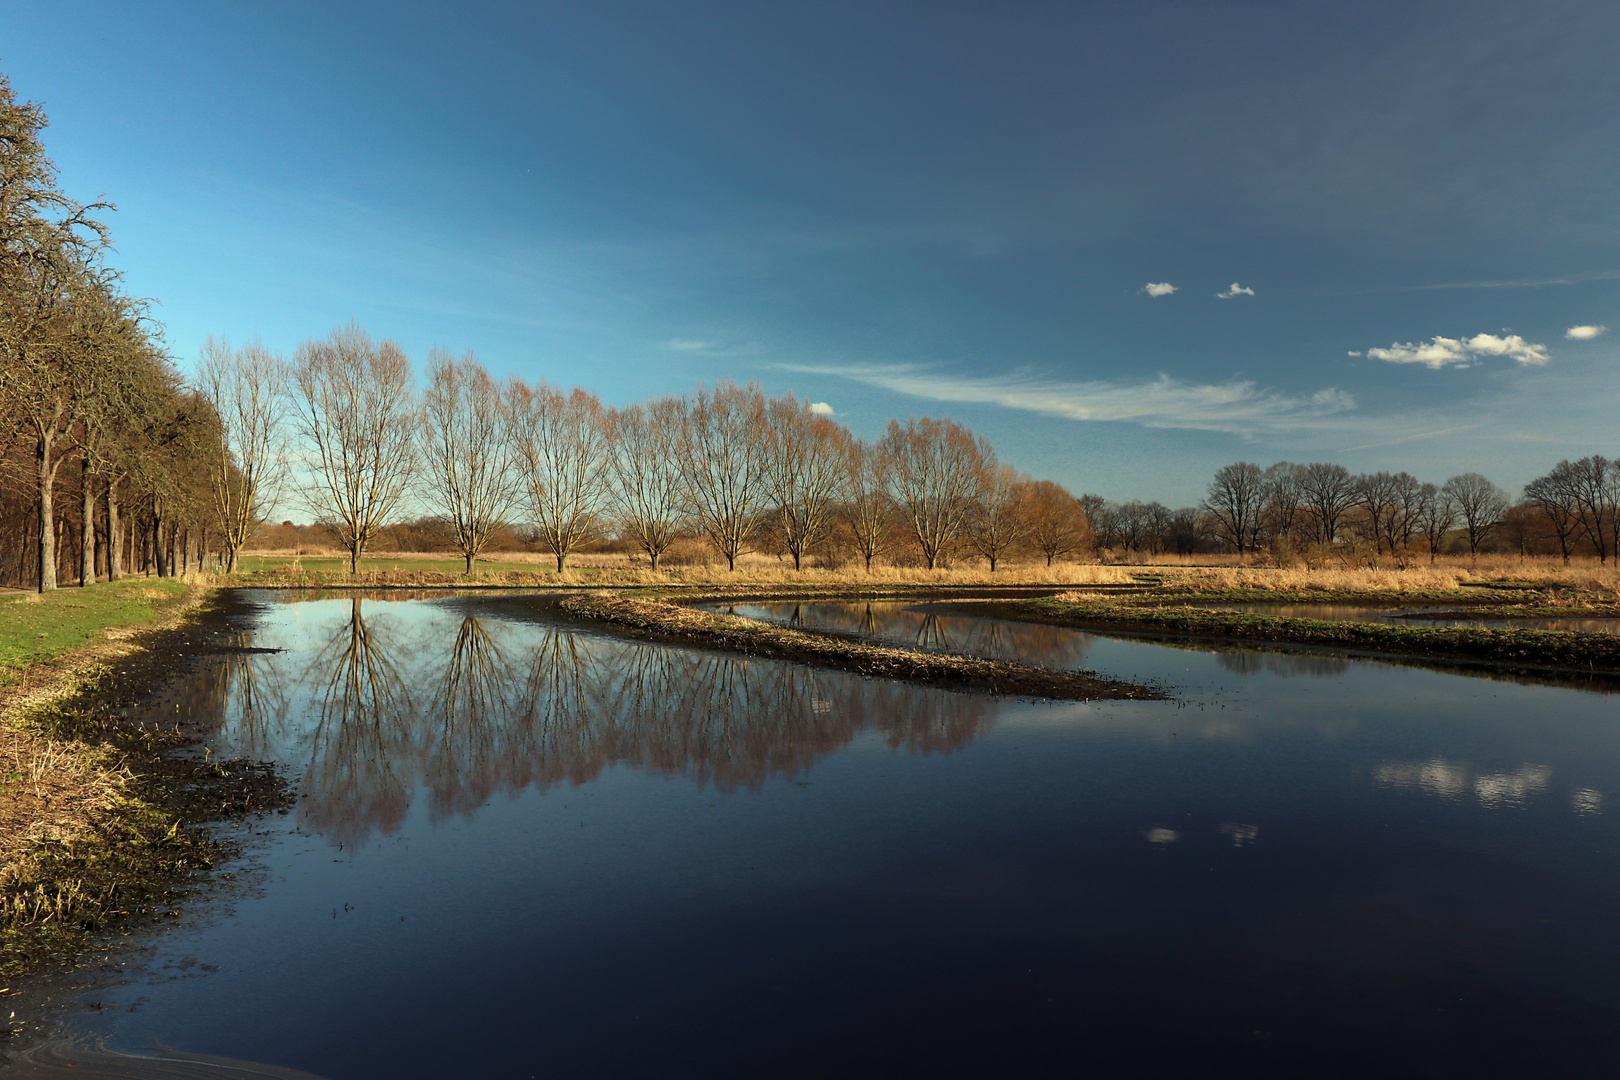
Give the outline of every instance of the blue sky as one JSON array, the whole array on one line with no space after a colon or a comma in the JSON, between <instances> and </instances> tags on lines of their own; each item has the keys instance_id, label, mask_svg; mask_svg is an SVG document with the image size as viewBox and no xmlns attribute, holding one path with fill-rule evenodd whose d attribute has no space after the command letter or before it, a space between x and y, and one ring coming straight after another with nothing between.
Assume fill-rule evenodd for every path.
<instances>
[{"instance_id":1,"label":"blue sky","mask_svg":"<svg viewBox=\"0 0 1620 1080\"><path fill-rule=\"evenodd\" d=\"M1005 458L1078 491L1193 503L1215 468L1232 460L1337 460L1356 470L1405 468L1428 480L1477 469L1514 488L1563 457L1620 452L1620 64L1620 5L1605 3L774 3L0 5L0 70L52 116L47 143L71 195L113 198L117 259L131 291L158 299L174 353L189 362L205 334L258 335L285 352L351 318L423 358L433 343L474 352L494 370L589 387L615 403L731 377L829 402L858 434L873 436L890 415L952 415L991 437Z\"/></svg>"}]
</instances>

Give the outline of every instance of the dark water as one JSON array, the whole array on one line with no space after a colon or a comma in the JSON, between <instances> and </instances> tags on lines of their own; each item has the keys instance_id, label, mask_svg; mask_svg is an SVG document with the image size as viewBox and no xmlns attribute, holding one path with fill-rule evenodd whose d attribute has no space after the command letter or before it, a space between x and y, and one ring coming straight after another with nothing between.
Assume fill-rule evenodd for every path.
<instances>
[{"instance_id":1,"label":"dark water","mask_svg":"<svg viewBox=\"0 0 1620 1080\"><path fill-rule=\"evenodd\" d=\"M127 1052L153 1043L346 1077L1198 1075L1239 1068L1255 1074L1426 1076L1607 1073L1620 1050L1620 714L1612 697L1346 660L1190 651L1062 632L1014 641L1025 658L1172 683L1180 702L1051 703L993 699L600 636L552 618L543 600L460 598L398 602L330 600L267 606L252 644L286 651L222 661L167 702L216 724L216 751L274 757L295 772L302 796L293 813L260 824L239 893L193 913L129 958L126 977L89 990L69 1026Z\"/></svg>"},{"instance_id":2,"label":"dark water","mask_svg":"<svg viewBox=\"0 0 1620 1080\"><path fill-rule=\"evenodd\" d=\"M1212 609L1296 618L1362 622L1383 622L1414 626L1464 626L1504 629L1527 629L1614 634L1620 634L1620 618L1531 618L1489 619L1466 616L1434 617L1426 614L1424 609L1383 608L1348 605L1308 604L1244 604L1222 605ZM1436 613L1443 609L1427 609Z\"/></svg>"}]
</instances>

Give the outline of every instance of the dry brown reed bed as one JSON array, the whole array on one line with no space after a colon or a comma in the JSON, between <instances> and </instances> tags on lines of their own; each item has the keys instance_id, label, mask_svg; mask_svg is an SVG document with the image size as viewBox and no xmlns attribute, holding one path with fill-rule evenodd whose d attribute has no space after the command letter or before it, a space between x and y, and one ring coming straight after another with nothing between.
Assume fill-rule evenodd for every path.
<instances>
[{"instance_id":1,"label":"dry brown reed bed","mask_svg":"<svg viewBox=\"0 0 1620 1080\"><path fill-rule=\"evenodd\" d=\"M481 558L477 577L426 569L363 570L357 575L342 573L308 574L300 568L268 570L252 579L265 584L338 584L429 587L492 586L519 587L638 587L778 585L802 589L931 586L1124 586L1159 583L1159 587L1199 591L1263 591L1345 593L1430 593L1468 586L1509 583L1620 596L1620 569L1591 558L1574 560L1568 567L1555 558L1510 555L1446 556L1433 563L1421 559L1401 566L1387 556L1377 566L1281 567L1268 565L1257 556L1119 556L1109 551L1098 561L1047 566L1041 562L1007 564L992 574L982 562L959 563L948 569L883 564L873 567L812 565L797 571L781 559L756 553L741 557L736 572L705 558L686 559L653 573L641 558L614 553L588 553L571 557L568 571L558 574L548 553L498 552ZM379 553L377 558L403 562L446 560L447 553ZM254 555L292 558L293 552L260 551Z\"/></svg>"},{"instance_id":2,"label":"dry brown reed bed","mask_svg":"<svg viewBox=\"0 0 1620 1080\"><path fill-rule=\"evenodd\" d=\"M619 628L641 637L839 669L867 676L898 679L954 689L979 691L1005 695L1073 700L1118 699L1158 699L1164 696L1153 688L1099 678L1089 673L1053 671L1026 665L946 655L869 644L840 637L777 626L735 616L700 611L670 603L634 599L606 592L565 598L560 607L576 618Z\"/></svg>"}]
</instances>

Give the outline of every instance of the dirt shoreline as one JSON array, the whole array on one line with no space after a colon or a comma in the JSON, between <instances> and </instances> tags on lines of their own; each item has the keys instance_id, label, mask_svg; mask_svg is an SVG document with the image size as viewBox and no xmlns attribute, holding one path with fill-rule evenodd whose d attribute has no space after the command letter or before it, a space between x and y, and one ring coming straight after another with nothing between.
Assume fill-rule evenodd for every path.
<instances>
[{"instance_id":1,"label":"dirt shoreline","mask_svg":"<svg viewBox=\"0 0 1620 1080\"><path fill-rule=\"evenodd\" d=\"M583 621L610 626L644 639L695 645L843 670L866 676L898 679L955 690L1068 700L1160 700L1166 695L1152 687L1106 679L1087 672L1061 672L1024 665L874 645L837 636L787 628L740 617L698 610L667 602L585 593L563 599L560 609Z\"/></svg>"},{"instance_id":2,"label":"dirt shoreline","mask_svg":"<svg viewBox=\"0 0 1620 1080\"><path fill-rule=\"evenodd\" d=\"M254 608L230 590L199 586L180 607L158 621L105 633L101 641L31 667L24 684L0 692L0 739L40 767L17 779L30 789L0 793L0 977L9 978L63 964L111 936L129 933L140 920L166 921L200 875L231 851L205 828L206 823L264 813L288 802L285 786L268 765L242 760L202 760L186 754L205 732L133 722L128 711L154 699L172 679L213 655L232 651Z\"/></svg>"}]
</instances>

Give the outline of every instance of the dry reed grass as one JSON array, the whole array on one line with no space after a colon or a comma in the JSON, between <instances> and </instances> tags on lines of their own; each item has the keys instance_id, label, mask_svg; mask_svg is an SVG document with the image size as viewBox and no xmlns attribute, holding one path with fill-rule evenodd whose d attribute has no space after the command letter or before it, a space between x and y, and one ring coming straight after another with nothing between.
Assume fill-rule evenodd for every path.
<instances>
[{"instance_id":1,"label":"dry reed grass","mask_svg":"<svg viewBox=\"0 0 1620 1080\"><path fill-rule=\"evenodd\" d=\"M1403 593L1445 591L1467 585L1500 582L1524 583L1531 586L1565 588L1613 596L1620 591L1620 569L1599 564L1594 560L1565 567L1557 560L1528 560L1482 557L1477 564L1456 560L1398 568L1348 568L1188 567L1161 571L1168 586L1202 591L1263 590Z\"/></svg>"}]
</instances>

